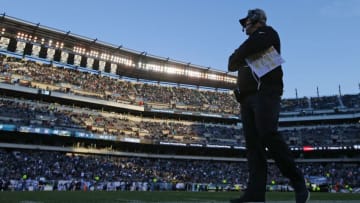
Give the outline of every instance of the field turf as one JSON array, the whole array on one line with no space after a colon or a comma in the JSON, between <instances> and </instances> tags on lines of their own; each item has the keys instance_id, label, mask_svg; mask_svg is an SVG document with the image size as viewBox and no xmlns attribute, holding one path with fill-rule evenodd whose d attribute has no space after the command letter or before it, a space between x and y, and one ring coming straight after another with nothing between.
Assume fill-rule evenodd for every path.
<instances>
[{"instance_id":1,"label":"field turf","mask_svg":"<svg viewBox=\"0 0 360 203\"><path fill-rule=\"evenodd\" d=\"M0 192L0 202L3 203L122 203L126 202L133 203L196 203L226 203L228 200L239 197L240 193L238 192L105 192L101 191L95 192L78 192L80 191L73 192L69 191L67 192ZM351 203L360 202L360 194L320 193L311 193L311 199L310 203L343 203L347 202ZM287 203L294 202L294 193L288 192L269 192L267 195L267 202L276 202Z\"/></svg>"}]
</instances>

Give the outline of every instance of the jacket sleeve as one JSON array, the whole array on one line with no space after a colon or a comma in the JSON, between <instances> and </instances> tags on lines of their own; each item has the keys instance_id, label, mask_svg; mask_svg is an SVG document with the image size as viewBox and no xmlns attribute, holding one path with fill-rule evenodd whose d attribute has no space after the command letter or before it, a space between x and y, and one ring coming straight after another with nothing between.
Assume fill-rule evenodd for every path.
<instances>
[{"instance_id":1,"label":"jacket sleeve","mask_svg":"<svg viewBox=\"0 0 360 203\"><path fill-rule=\"evenodd\" d=\"M245 58L252 55L264 50L268 48L277 43L280 43L279 38L276 32L272 30L266 29L267 30L259 29L256 31L251 35L249 37L243 44L241 44L239 48L235 50L233 54L229 57L228 67L228 71L236 71L240 68L246 65ZM274 46L277 47L279 46Z\"/></svg>"},{"instance_id":2,"label":"jacket sleeve","mask_svg":"<svg viewBox=\"0 0 360 203\"><path fill-rule=\"evenodd\" d=\"M232 71L230 72L236 71L241 67L245 66L246 64L245 60L238 57L236 55L237 50L235 50L233 54L229 57L228 66L228 71Z\"/></svg>"}]
</instances>

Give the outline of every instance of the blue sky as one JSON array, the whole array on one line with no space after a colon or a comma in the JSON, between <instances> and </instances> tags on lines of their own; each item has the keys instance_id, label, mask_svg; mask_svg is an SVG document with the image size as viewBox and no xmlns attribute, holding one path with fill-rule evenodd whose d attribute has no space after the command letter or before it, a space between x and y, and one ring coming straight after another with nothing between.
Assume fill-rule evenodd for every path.
<instances>
[{"instance_id":1,"label":"blue sky","mask_svg":"<svg viewBox=\"0 0 360 203\"><path fill-rule=\"evenodd\" d=\"M246 38L237 20L246 15L248 9L261 8L266 11L268 18L268 24L274 27L280 34L282 46L282 56L287 61L283 64L285 89L284 98L295 98L295 87L299 97L317 96L317 86L321 97L338 94L338 86L341 85L341 94L358 94L360 90L359 84L360 80L360 0L305 0L297 1L275 0L268 1L262 0L146 0L63 0L59 1L45 0L26 1L22 0L1 0L0 13L35 23L84 36L117 45L122 45L127 48L157 56L168 57L175 60L220 70L227 71L227 65L228 57Z\"/></svg>"}]
</instances>

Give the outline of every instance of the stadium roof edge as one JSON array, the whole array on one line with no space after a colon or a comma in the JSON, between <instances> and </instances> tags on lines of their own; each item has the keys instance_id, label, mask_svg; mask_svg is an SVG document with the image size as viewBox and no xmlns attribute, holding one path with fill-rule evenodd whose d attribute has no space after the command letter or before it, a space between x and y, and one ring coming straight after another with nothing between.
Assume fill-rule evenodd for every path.
<instances>
[{"instance_id":1,"label":"stadium roof edge","mask_svg":"<svg viewBox=\"0 0 360 203\"><path fill-rule=\"evenodd\" d=\"M5 13L3 13L1 18L6 18L11 20L20 22L25 24L29 26L34 26L60 34L67 35L85 40L85 41L94 42L94 39L77 34L73 33L70 31L65 31L40 24L40 23L35 24L35 23L18 18L11 16L10 16ZM207 67L200 65L193 64L189 62L179 61L179 60L167 58L150 54L147 54L146 56L154 59L166 61L175 63L183 65L187 65L194 68L198 68L206 70L210 70L214 72L223 73L228 73L228 72L210 67ZM103 45L114 48L115 49L119 49L138 55L142 53L142 52L121 46L98 40L96 38L95 42L96 44Z\"/></svg>"}]
</instances>

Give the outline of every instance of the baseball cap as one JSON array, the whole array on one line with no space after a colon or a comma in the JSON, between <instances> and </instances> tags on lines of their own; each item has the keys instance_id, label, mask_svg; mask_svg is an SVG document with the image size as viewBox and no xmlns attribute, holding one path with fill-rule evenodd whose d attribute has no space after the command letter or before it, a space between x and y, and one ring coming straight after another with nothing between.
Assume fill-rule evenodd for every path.
<instances>
[{"instance_id":1,"label":"baseball cap","mask_svg":"<svg viewBox=\"0 0 360 203\"><path fill-rule=\"evenodd\" d=\"M246 22L249 18L250 20L250 21L254 23L259 22L266 23L267 18L265 12L261 9L258 8L254 9L248 10L248 13L246 17L239 20L240 24L244 27L246 26Z\"/></svg>"}]
</instances>

